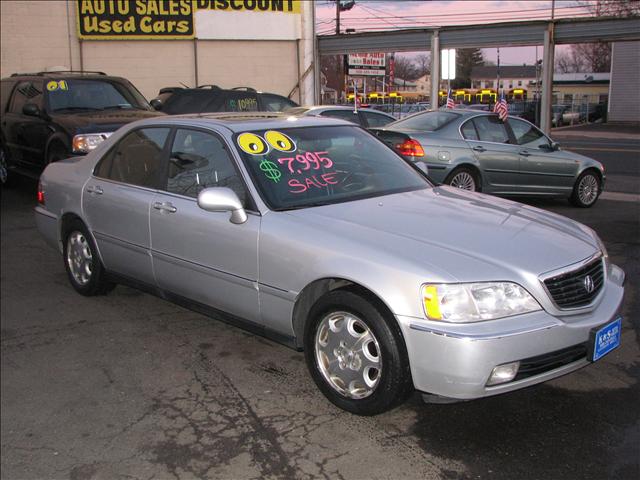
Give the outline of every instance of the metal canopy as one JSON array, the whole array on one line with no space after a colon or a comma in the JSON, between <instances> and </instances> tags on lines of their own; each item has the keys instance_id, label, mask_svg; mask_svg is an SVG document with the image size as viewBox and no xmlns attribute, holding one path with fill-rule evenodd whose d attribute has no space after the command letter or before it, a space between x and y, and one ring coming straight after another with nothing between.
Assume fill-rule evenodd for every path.
<instances>
[{"instance_id":1,"label":"metal canopy","mask_svg":"<svg viewBox=\"0 0 640 480\"><path fill-rule=\"evenodd\" d=\"M534 45L543 45L544 36L550 22L544 20L478 25L443 27L436 29L416 29L380 32L318 36L319 55L331 55L360 52L371 52L430 51L431 37L434 31L438 31L440 38L440 48L498 47ZM584 19L562 19L554 21L555 29L554 42L558 44L579 43L601 41L627 41L640 40L640 18L586 18Z\"/></svg>"}]
</instances>

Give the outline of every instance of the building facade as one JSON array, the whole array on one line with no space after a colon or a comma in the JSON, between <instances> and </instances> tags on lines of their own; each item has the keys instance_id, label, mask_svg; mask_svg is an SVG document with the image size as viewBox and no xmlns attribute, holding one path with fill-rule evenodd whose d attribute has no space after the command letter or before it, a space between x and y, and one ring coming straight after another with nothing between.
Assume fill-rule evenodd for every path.
<instances>
[{"instance_id":1,"label":"building facade","mask_svg":"<svg viewBox=\"0 0 640 480\"><path fill-rule=\"evenodd\" d=\"M299 103L314 103L315 79L313 72L314 38L314 16L313 3L299 0L237 0L233 3L208 0L151 0L143 2L96 0L74 0L18 1L0 1L0 75L4 77L19 72L37 72L49 69L92 70L127 78L148 98L155 98L160 88L169 86L214 84L224 88L243 86L284 95Z\"/></svg>"}]
</instances>

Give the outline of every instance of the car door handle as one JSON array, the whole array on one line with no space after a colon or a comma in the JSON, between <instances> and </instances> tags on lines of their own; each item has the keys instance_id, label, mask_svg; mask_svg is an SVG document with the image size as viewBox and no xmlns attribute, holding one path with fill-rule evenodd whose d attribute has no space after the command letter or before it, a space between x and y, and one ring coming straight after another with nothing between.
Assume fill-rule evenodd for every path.
<instances>
[{"instance_id":1,"label":"car door handle","mask_svg":"<svg viewBox=\"0 0 640 480\"><path fill-rule=\"evenodd\" d=\"M476 146L472 148L475 151L480 152L484 152L487 150L482 146Z\"/></svg>"},{"instance_id":2,"label":"car door handle","mask_svg":"<svg viewBox=\"0 0 640 480\"><path fill-rule=\"evenodd\" d=\"M88 186L86 189L87 192L91 194L97 195L101 195L104 193L101 187L99 186Z\"/></svg>"},{"instance_id":3,"label":"car door handle","mask_svg":"<svg viewBox=\"0 0 640 480\"><path fill-rule=\"evenodd\" d=\"M524 150L519 152L520 155L526 157L530 156L532 154L528 151Z\"/></svg>"},{"instance_id":4,"label":"car door handle","mask_svg":"<svg viewBox=\"0 0 640 480\"><path fill-rule=\"evenodd\" d=\"M177 208L169 202L163 202L165 203L158 202L153 203L153 208L160 211L164 211L170 213L175 213L177 210Z\"/></svg>"}]
</instances>

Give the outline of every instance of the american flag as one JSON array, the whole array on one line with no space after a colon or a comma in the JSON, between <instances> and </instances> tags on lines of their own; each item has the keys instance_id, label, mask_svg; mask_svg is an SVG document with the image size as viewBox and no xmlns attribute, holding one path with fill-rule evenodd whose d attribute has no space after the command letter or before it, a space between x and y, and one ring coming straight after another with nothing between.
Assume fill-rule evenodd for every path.
<instances>
[{"instance_id":1,"label":"american flag","mask_svg":"<svg viewBox=\"0 0 640 480\"><path fill-rule=\"evenodd\" d=\"M446 108L452 109L455 107L455 103L451 95L451 89L449 89L448 92L447 97Z\"/></svg>"},{"instance_id":2,"label":"american flag","mask_svg":"<svg viewBox=\"0 0 640 480\"><path fill-rule=\"evenodd\" d=\"M494 106L493 112L498 114L500 120L504 121L503 122L507 119L508 115L508 108L507 103L504 97L504 92L502 92L500 98L500 99Z\"/></svg>"}]
</instances>

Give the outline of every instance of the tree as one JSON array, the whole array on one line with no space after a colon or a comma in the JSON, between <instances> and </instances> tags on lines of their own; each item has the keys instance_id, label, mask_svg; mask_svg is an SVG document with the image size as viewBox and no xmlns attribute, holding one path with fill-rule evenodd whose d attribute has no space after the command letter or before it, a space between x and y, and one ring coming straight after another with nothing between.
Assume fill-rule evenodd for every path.
<instances>
[{"instance_id":1,"label":"tree","mask_svg":"<svg viewBox=\"0 0 640 480\"><path fill-rule=\"evenodd\" d=\"M456 78L451 83L452 88L469 88L471 85L471 72L474 66L481 66L485 64L483 54L481 48L470 48L466 49L458 49L456 52Z\"/></svg>"},{"instance_id":2,"label":"tree","mask_svg":"<svg viewBox=\"0 0 640 480\"><path fill-rule=\"evenodd\" d=\"M578 2L585 7L596 16L621 16L625 17L634 16L640 16L640 3L636 0L598 0L594 3L588 0Z\"/></svg>"},{"instance_id":3,"label":"tree","mask_svg":"<svg viewBox=\"0 0 640 480\"><path fill-rule=\"evenodd\" d=\"M609 72L611 67L611 48L609 43L603 42L587 43L571 45L568 51L560 51L555 57L555 71L561 73L574 73L581 72L590 73Z\"/></svg>"},{"instance_id":4,"label":"tree","mask_svg":"<svg viewBox=\"0 0 640 480\"><path fill-rule=\"evenodd\" d=\"M327 86L340 92L344 89L342 72L343 60L343 55L322 55L320 58L320 67L327 80Z\"/></svg>"},{"instance_id":5,"label":"tree","mask_svg":"<svg viewBox=\"0 0 640 480\"><path fill-rule=\"evenodd\" d=\"M398 78L406 80L415 80L421 76L418 65L411 60L410 58L396 55L395 58L394 72L395 78Z\"/></svg>"},{"instance_id":6,"label":"tree","mask_svg":"<svg viewBox=\"0 0 640 480\"><path fill-rule=\"evenodd\" d=\"M420 54L415 57L415 61L419 75L418 78L419 78L430 73L431 67L431 59L430 55L426 54Z\"/></svg>"}]
</instances>

